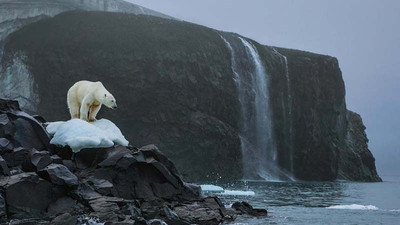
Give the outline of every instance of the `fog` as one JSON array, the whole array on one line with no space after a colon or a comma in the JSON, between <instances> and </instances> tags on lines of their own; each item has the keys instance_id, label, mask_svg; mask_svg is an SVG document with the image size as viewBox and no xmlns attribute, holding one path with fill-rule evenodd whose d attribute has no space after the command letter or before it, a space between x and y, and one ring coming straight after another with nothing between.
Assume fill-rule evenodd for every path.
<instances>
[{"instance_id":1,"label":"fog","mask_svg":"<svg viewBox=\"0 0 400 225\"><path fill-rule=\"evenodd\" d=\"M304 50L334 56L338 58L346 86L346 99L348 109L360 113L367 128L366 132L370 141L369 146L375 157L379 175L385 176L400 175L400 107L398 96L400 85L400 1L394 0L376 1L356 0L341 0L337 1L319 0L278 0L274 1L260 0L237 1L229 0L200 0L196 1L180 0L129 0L132 2L177 18L196 23L220 30L235 32L255 40L263 44Z\"/></svg>"}]
</instances>

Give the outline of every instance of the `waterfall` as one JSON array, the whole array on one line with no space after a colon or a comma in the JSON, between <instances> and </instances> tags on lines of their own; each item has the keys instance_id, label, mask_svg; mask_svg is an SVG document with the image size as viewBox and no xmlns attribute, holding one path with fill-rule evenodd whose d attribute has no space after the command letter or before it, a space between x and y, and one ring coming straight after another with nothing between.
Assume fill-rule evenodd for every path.
<instances>
[{"instance_id":1,"label":"waterfall","mask_svg":"<svg viewBox=\"0 0 400 225\"><path fill-rule=\"evenodd\" d=\"M230 51L231 55L233 77L236 83L241 110L240 136L243 159L244 175L243 179L268 180L281 180L282 173L276 164L277 158L277 152L273 136L273 128L268 86L269 84L268 75L262 62L257 50L253 44L243 38L235 36L230 36L222 33L221 37Z\"/></svg>"},{"instance_id":2,"label":"waterfall","mask_svg":"<svg viewBox=\"0 0 400 225\"><path fill-rule=\"evenodd\" d=\"M288 118L288 124L285 124L287 132L288 132L289 146L289 162L290 172L293 173L294 171L293 165L294 145L293 147L294 143L293 137L294 139L293 130L293 125L292 104L292 96L291 87L287 57L279 52L274 48L273 47L273 51L282 59L285 66L285 73L287 88L287 104L288 108L287 112Z\"/></svg>"}]
</instances>

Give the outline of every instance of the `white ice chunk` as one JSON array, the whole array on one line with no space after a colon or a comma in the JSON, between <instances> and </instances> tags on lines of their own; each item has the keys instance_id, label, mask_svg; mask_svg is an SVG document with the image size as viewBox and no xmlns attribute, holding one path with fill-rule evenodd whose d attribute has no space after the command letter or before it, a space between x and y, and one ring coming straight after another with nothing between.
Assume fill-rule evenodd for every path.
<instances>
[{"instance_id":1,"label":"white ice chunk","mask_svg":"<svg viewBox=\"0 0 400 225\"><path fill-rule=\"evenodd\" d=\"M353 204L349 205L338 205L326 207L329 209L345 209L362 210L378 210L378 208L376 206L372 205L362 205L356 204Z\"/></svg>"},{"instance_id":2,"label":"white ice chunk","mask_svg":"<svg viewBox=\"0 0 400 225\"><path fill-rule=\"evenodd\" d=\"M214 185L206 184L204 185L200 185L203 192L204 191L217 192L221 192L225 190L222 187Z\"/></svg>"},{"instance_id":3,"label":"white ice chunk","mask_svg":"<svg viewBox=\"0 0 400 225\"><path fill-rule=\"evenodd\" d=\"M61 146L69 146L73 152L78 152L82 149L87 148L104 148L111 147L115 144L127 146L129 143L122 134L119 128L115 124L110 121L106 119L101 119L94 122L87 122L83 120L77 119L73 119L65 122L61 121L48 123L47 132L53 135L53 137L50 143Z\"/></svg>"},{"instance_id":4,"label":"white ice chunk","mask_svg":"<svg viewBox=\"0 0 400 225\"><path fill-rule=\"evenodd\" d=\"M248 191L232 190L223 190L225 191L221 193L221 195L225 195L242 196L254 196L255 194L255 192L253 191Z\"/></svg>"}]
</instances>

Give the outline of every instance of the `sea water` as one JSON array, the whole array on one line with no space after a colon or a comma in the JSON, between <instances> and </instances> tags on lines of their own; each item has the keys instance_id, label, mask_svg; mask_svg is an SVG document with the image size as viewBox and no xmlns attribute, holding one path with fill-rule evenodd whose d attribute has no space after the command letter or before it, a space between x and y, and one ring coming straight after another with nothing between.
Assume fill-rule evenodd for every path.
<instances>
[{"instance_id":1,"label":"sea water","mask_svg":"<svg viewBox=\"0 0 400 225\"><path fill-rule=\"evenodd\" d=\"M236 201L246 201L257 208L264 208L268 210L268 217L264 217L258 218L243 216L238 217L234 222L226 224L248 225L253 224L257 225L266 224L321 224L325 225L334 224L365 224L400 225L400 178L387 178L383 177L384 181L375 183L350 182L346 181L324 182L249 182L239 181L234 183L218 185L225 189L219 193L214 192L212 193L206 191L205 194L216 195L220 197L225 205L229 206ZM235 191L228 194L226 194L226 190ZM255 193L250 195L246 195L242 193Z\"/></svg>"}]
</instances>

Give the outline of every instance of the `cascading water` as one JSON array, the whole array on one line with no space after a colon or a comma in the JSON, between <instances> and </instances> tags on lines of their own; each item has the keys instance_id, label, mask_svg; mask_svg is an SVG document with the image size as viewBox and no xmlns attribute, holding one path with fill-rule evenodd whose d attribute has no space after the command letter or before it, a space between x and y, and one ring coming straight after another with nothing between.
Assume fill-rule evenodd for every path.
<instances>
[{"instance_id":1,"label":"cascading water","mask_svg":"<svg viewBox=\"0 0 400 225\"><path fill-rule=\"evenodd\" d=\"M288 121L287 128L289 140L289 153L290 172L292 173L294 172L293 163L294 145L293 147L294 142L293 137L293 125L292 104L292 97L289 72L287 57L279 52L274 48L273 49L273 50L276 54L280 56L285 66L285 75L287 83L287 107Z\"/></svg>"},{"instance_id":2,"label":"cascading water","mask_svg":"<svg viewBox=\"0 0 400 225\"><path fill-rule=\"evenodd\" d=\"M277 153L273 137L273 130L272 117L269 103L268 76L259 55L257 50L253 44L243 38L235 36L228 36L225 38L222 33L221 37L225 42L231 53L232 69L237 87L242 112L240 130L241 145L242 149L244 173L244 179L267 180L280 180L283 174L278 167L276 163L277 157Z\"/></svg>"}]
</instances>

